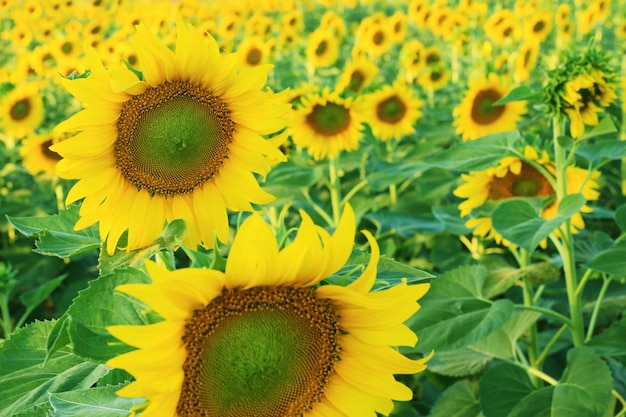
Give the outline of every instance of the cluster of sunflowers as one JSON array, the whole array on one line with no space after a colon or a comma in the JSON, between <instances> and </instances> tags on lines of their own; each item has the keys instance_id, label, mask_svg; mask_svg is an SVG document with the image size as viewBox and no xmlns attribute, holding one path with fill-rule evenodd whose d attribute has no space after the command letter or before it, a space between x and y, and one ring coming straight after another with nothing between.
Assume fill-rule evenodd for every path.
<instances>
[{"instance_id":1,"label":"cluster of sunflowers","mask_svg":"<svg viewBox=\"0 0 626 417\"><path fill-rule=\"evenodd\" d=\"M496 2L464 0L238 1L0 0L0 136L5 161L0 202L9 201L17 187L7 171L27 170L41 191L53 194L53 206L32 208L41 216L58 208L60 218L27 220L12 211L2 226L6 247L16 241L15 230L41 236L75 214L75 221L57 238L72 249L67 257L38 240L38 252L61 257L73 265L73 256L98 248L99 280L118 284L102 297L111 301L129 295L133 318L117 318L115 308L96 319L89 331L98 335L104 354L90 354L78 338L81 300L94 291L92 283L46 332L45 362L62 347L120 374L109 376L118 396L129 399L118 415L161 416L374 416L394 413L394 400L419 402L421 380L393 376L422 374L438 347L426 330L426 344L415 350L420 325L436 326L434 316L414 319L422 297L428 301L431 274L411 267L422 267L446 274L446 263L433 262L437 237L400 231L423 195L450 203L451 210L427 210L440 233L456 230L460 265L488 254L509 251L521 270L528 270L534 248L497 212L504 201L532 201L540 206L532 221L552 233L539 234L538 246L561 256L572 317L567 318L577 348L584 340L572 234L585 230L584 215L592 212L605 184L600 168L626 156L623 146L582 166L574 154L583 143L613 130L612 119L624 124L626 79L617 69L626 66L607 53L606 40L626 51L626 3L622 0L563 1L554 6L531 0ZM11 289L0 293L4 335L19 347L20 331L9 318ZM524 291L525 308L547 314L539 302L544 286L535 292L527 281ZM540 370L545 358L528 347L529 369L551 382ZM6 413L28 412L27 395L15 394ZM39 396L31 406L60 415L54 400ZM163 234L180 223L184 230L170 246ZM378 226L355 237L358 224ZM620 176L626 191L626 165L616 168ZM37 318L33 306L23 320ZM57 287L38 292L46 299ZM369 259L358 249L370 245ZM535 330L527 330L536 350ZM376 241L392 236L381 249ZM381 271L394 275L386 282Z\"/></svg>"}]
</instances>

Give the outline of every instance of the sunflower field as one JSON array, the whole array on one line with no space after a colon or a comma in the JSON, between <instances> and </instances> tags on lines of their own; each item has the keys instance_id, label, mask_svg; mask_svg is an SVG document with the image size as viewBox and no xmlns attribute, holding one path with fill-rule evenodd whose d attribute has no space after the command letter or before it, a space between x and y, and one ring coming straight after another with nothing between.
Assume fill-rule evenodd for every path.
<instances>
[{"instance_id":1,"label":"sunflower field","mask_svg":"<svg viewBox=\"0 0 626 417\"><path fill-rule=\"evenodd\" d=\"M626 417L626 0L0 0L0 417Z\"/></svg>"}]
</instances>

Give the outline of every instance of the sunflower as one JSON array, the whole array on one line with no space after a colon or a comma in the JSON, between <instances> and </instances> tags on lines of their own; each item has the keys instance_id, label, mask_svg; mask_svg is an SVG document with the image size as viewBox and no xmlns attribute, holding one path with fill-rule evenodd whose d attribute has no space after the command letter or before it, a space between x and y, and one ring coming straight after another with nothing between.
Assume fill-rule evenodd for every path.
<instances>
[{"instance_id":1,"label":"sunflower","mask_svg":"<svg viewBox=\"0 0 626 417\"><path fill-rule=\"evenodd\" d=\"M552 12L548 10L534 13L534 14L524 22L524 32L525 34L524 39L527 41L534 41L538 43L544 42L550 34L553 28L552 19Z\"/></svg>"},{"instance_id":2,"label":"sunflower","mask_svg":"<svg viewBox=\"0 0 626 417\"><path fill-rule=\"evenodd\" d=\"M536 67L539 55L540 45L538 42L534 41L524 42L519 48L515 60L515 77L516 81L520 82L528 80L530 77L531 71Z\"/></svg>"},{"instance_id":3,"label":"sunflower","mask_svg":"<svg viewBox=\"0 0 626 417\"><path fill-rule=\"evenodd\" d=\"M336 87L338 91L342 91L346 90L351 93L357 94L371 82L373 78L379 73L379 67L370 60L364 57L360 57L346 64L346 66L337 83Z\"/></svg>"},{"instance_id":4,"label":"sunflower","mask_svg":"<svg viewBox=\"0 0 626 417\"><path fill-rule=\"evenodd\" d=\"M320 28L318 28L309 35L308 40L308 45L306 52L307 61L315 68L329 66L335 63L339 57L339 44L337 39L330 31Z\"/></svg>"},{"instance_id":5,"label":"sunflower","mask_svg":"<svg viewBox=\"0 0 626 417\"><path fill-rule=\"evenodd\" d=\"M426 48L418 39L410 39L404 43L401 49L399 58L401 67L407 74L408 78L412 79L426 66L425 57Z\"/></svg>"},{"instance_id":6,"label":"sunflower","mask_svg":"<svg viewBox=\"0 0 626 417\"><path fill-rule=\"evenodd\" d=\"M498 76L492 73L486 78L477 76L469 81L469 88L462 101L454 110L454 123L457 133L462 135L463 140L471 140L489 134L514 130L517 122L526 111L525 102L520 101L512 102L498 106L492 104L505 96L509 90Z\"/></svg>"},{"instance_id":7,"label":"sunflower","mask_svg":"<svg viewBox=\"0 0 626 417\"><path fill-rule=\"evenodd\" d=\"M364 26L363 32L363 36L359 37L363 44L364 49L373 57L379 57L391 47L393 41L392 28L386 20L382 22L372 23Z\"/></svg>"},{"instance_id":8,"label":"sunflower","mask_svg":"<svg viewBox=\"0 0 626 417\"><path fill-rule=\"evenodd\" d=\"M393 139L400 139L404 136L414 132L414 125L421 115L420 108L422 104L421 100L414 96L413 92L409 86L396 81L391 85L386 85L382 89L364 96L359 106L375 137L380 140L385 141Z\"/></svg>"},{"instance_id":9,"label":"sunflower","mask_svg":"<svg viewBox=\"0 0 626 417\"><path fill-rule=\"evenodd\" d=\"M40 82L31 82L21 84L10 91L4 96L0 102L0 127L3 132L16 138L22 137L32 132L40 125L43 120L45 112Z\"/></svg>"},{"instance_id":10,"label":"sunflower","mask_svg":"<svg viewBox=\"0 0 626 417\"><path fill-rule=\"evenodd\" d=\"M292 113L292 119L289 132L295 144L307 148L310 154L317 160L336 157L343 150L349 151L358 148L362 134L360 130L362 126L362 115L357 111L352 98L341 98L336 91L332 93L326 88L320 93L303 97L301 106Z\"/></svg>"},{"instance_id":11,"label":"sunflower","mask_svg":"<svg viewBox=\"0 0 626 417\"><path fill-rule=\"evenodd\" d=\"M108 331L116 338L137 349L109 360L108 366L125 369L136 379L117 393L124 397L145 397L149 402L141 416L170 416L177 417L206 416L313 417L389 415L394 406L392 400L411 400L413 391L394 379L394 374L413 374L425 370L428 358L413 360L405 357L392 346L415 345L417 338L403 323L419 309L417 301L429 290L429 284L408 285L404 283L383 291L370 292L375 280L379 251L376 240L366 231L372 252L369 263L358 278L347 286L319 285L322 280L340 269L348 259L353 246L356 218L348 205L333 235L315 225L304 212L300 230L292 243L280 250L271 229L256 213L244 221L232 244L225 271L189 268L169 271L150 261L145 264L153 283L120 285L116 290L140 299L164 319L156 324L109 326Z\"/></svg>"},{"instance_id":12,"label":"sunflower","mask_svg":"<svg viewBox=\"0 0 626 417\"><path fill-rule=\"evenodd\" d=\"M484 203L519 197L539 197L548 198L556 195L549 181L532 165L518 157L504 157L497 166L485 170L462 175L464 183L453 191L454 195L465 199L459 206L462 218L468 215L474 210L481 207ZM587 169L571 166L567 168L567 194L582 193L587 200L597 200L599 196L597 178L601 175L598 170L590 174ZM495 239L498 244L510 245L498 232L493 229L490 217L477 216L466 221L466 227L474 229L473 234ZM550 161L548 154L544 151L541 155L532 147L526 146L524 150L524 157L538 164L554 177L556 171L554 163ZM557 202L553 201L542 210L541 216L547 220L554 218L557 212ZM576 213L571 219L571 229L575 234L580 229L584 228L584 222L580 213ZM585 205L580 212L590 212L591 208Z\"/></svg>"},{"instance_id":13,"label":"sunflower","mask_svg":"<svg viewBox=\"0 0 626 417\"><path fill-rule=\"evenodd\" d=\"M61 159L60 155L48 148L52 145L66 138L64 134L47 133L49 134L32 135L22 140L19 153L22 159L22 164L32 176L40 175L45 178L52 178L56 177L56 165Z\"/></svg>"},{"instance_id":14,"label":"sunflower","mask_svg":"<svg viewBox=\"0 0 626 417\"><path fill-rule=\"evenodd\" d=\"M240 54L242 63L244 67L254 67L260 65L265 64L269 61L270 45L259 36L248 36L241 42L237 48L237 52Z\"/></svg>"},{"instance_id":15,"label":"sunflower","mask_svg":"<svg viewBox=\"0 0 626 417\"><path fill-rule=\"evenodd\" d=\"M290 111L285 95L262 92L270 66L261 66L239 72L237 64L240 58L235 54L221 55L214 40L179 22L175 53L142 25L138 26L134 42L143 74L142 80L124 66L106 71L92 49L88 51L91 73L89 78L63 81L63 85L84 103L85 109L56 127L58 132L83 131L76 136L51 147L64 158L58 165L57 172L62 178L79 180L67 195L67 205L84 197L76 230L99 222L100 237L105 240L108 253L113 253L122 234L128 229L127 250L146 246L159 236L165 222L180 218L187 222L188 234L184 243L190 247L214 245L214 232L223 243L228 239L227 210L252 210L251 203L267 203L274 198L259 187L253 172L265 175L272 164L285 159L276 140L268 141L259 135L272 133L284 127Z\"/></svg>"},{"instance_id":16,"label":"sunflower","mask_svg":"<svg viewBox=\"0 0 626 417\"><path fill-rule=\"evenodd\" d=\"M408 28L408 16L402 12L398 11L391 15L388 19L388 23L391 28L390 35L392 43L393 42L399 43L404 41L406 39Z\"/></svg>"}]
</instances>

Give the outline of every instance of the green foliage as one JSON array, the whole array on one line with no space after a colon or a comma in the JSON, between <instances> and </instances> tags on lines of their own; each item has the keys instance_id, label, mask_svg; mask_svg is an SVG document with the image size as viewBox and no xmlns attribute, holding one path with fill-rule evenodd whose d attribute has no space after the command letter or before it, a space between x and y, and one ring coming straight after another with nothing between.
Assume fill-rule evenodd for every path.
<instances>
[{"instance_id":1,"label":"green foliage","mask_svg":"<svg viewBox=\"0 0 626 417\"><path fill-rule=\"evenodd\" d=\"M126 417L130 409L146 401L140 398L126 398L120 397L115 394L122 386L107 386L107 387L77 390L67 392L55 393L50 395L50 403L53 410L51 416L57 417Z\"/></svg>"}]
</instances>

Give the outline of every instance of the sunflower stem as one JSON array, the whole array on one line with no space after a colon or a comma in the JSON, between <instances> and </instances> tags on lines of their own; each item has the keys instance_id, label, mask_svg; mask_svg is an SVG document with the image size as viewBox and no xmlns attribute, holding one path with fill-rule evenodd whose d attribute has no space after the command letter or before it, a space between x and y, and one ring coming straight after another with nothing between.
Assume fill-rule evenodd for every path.
<instances>
[{"instance_id":1,"label":"sunflower stem","mask_svg":"<svg viewBox=\"0 0 626 417\"><path fill-rule=\"evenodd\" d=\"M568 218L560 227L558 235L554 240L560 240L562 244L556 245L563 262L563 268L572 324L571 329L573 338L574 346L581 346L584 342L584 332L583 319L580 300L580 296L577 290L578 285L575 264L575 258L573 244L573 237L571 231L570 221ZM564 135L564 120L558 116L553 117L553 140L555 157L556 173L556 193L558 208L563 200L568 194L567 183L567 160L566 149L559 143L559 138Z\"/></svg>"},{"instance_id":2,"label":"sunflower stem","mask_svg":"<svg viewBox=\"0 0 626 417\"><path fill-rule=\"evenodd\" d=\"M600 310L601 305L610 284L612 280L612 278L603 274L603 279L604 281L594 306L590 320L585 340L585 343L591 340L595 327Z\"/></svg>"},{"instance_id":3,"label":"sunflower stem","mask_svg":"<svg viewBox=\"0 0 626 417\"><path fill-rule=\"evenodd\" d=\"M340 212L341 192L339 176L338 169L338 156L329 159L329 188L331 199L332 210L333 220L333 225L336 226L338 225L340 217Z\"/></svg>"},{"instance_id":4,"label":"sunflower stem","mask_svg":"<svg viewBox=\"0 0 626 417\"><path fill-rule=\"evenodd\" d=\"M563 324L555 333L550 340L546 345L542 352L537 359L537 366L540 367L543 363L550 353L553 347L558 341L565 331L569 328L569 324Z\"/></svg>"},{"instance_id":5,"label":"sunflower stem","mask_svg":"<svg viewBox=\"0 0 626 417\"><path fill-rule=\"evenodd\" d=\"M626 157L621 157L621 187L622 195L626 195ZM620 140L626 141L626 123L622 122L620 132ZM626 74L626 57L623 57L621 62L622 70L622 74ZM626 121L626 106L622 106L622 121Z\"/></svg>"},{"instance_id":6,"label":"sunflower stem","mask_svg":"<svg viewBox=\"0 0 626 417\"><path fill-rule=\"evenodd\" d=\"M10 338L12 330L10 312L8 304L8 296L3 293L0 297L0 311L2 314L2 320L3 338L6 339Z\"/></svg>"},{"instance_id":7,"label":"sunflower stem","mask_svg":"<svg viewBox=\"0 0 626 417\"><path fill-rule=\"evenodd\" d=\"M535 323L532 323L527 330L528 350L528 356L531 367L537 367L538 351L537 328ZM533 292L532 285L528 279L524 276L523 283L523 300L525 308L530 308L534 307L533 302L534 297ZM530 253L526 250L520 247L519 260L518 260L520 268L526 268L530 263ZM538 385L539 380L535 380L534 383Z\"/></svg>"}]
</instances>

